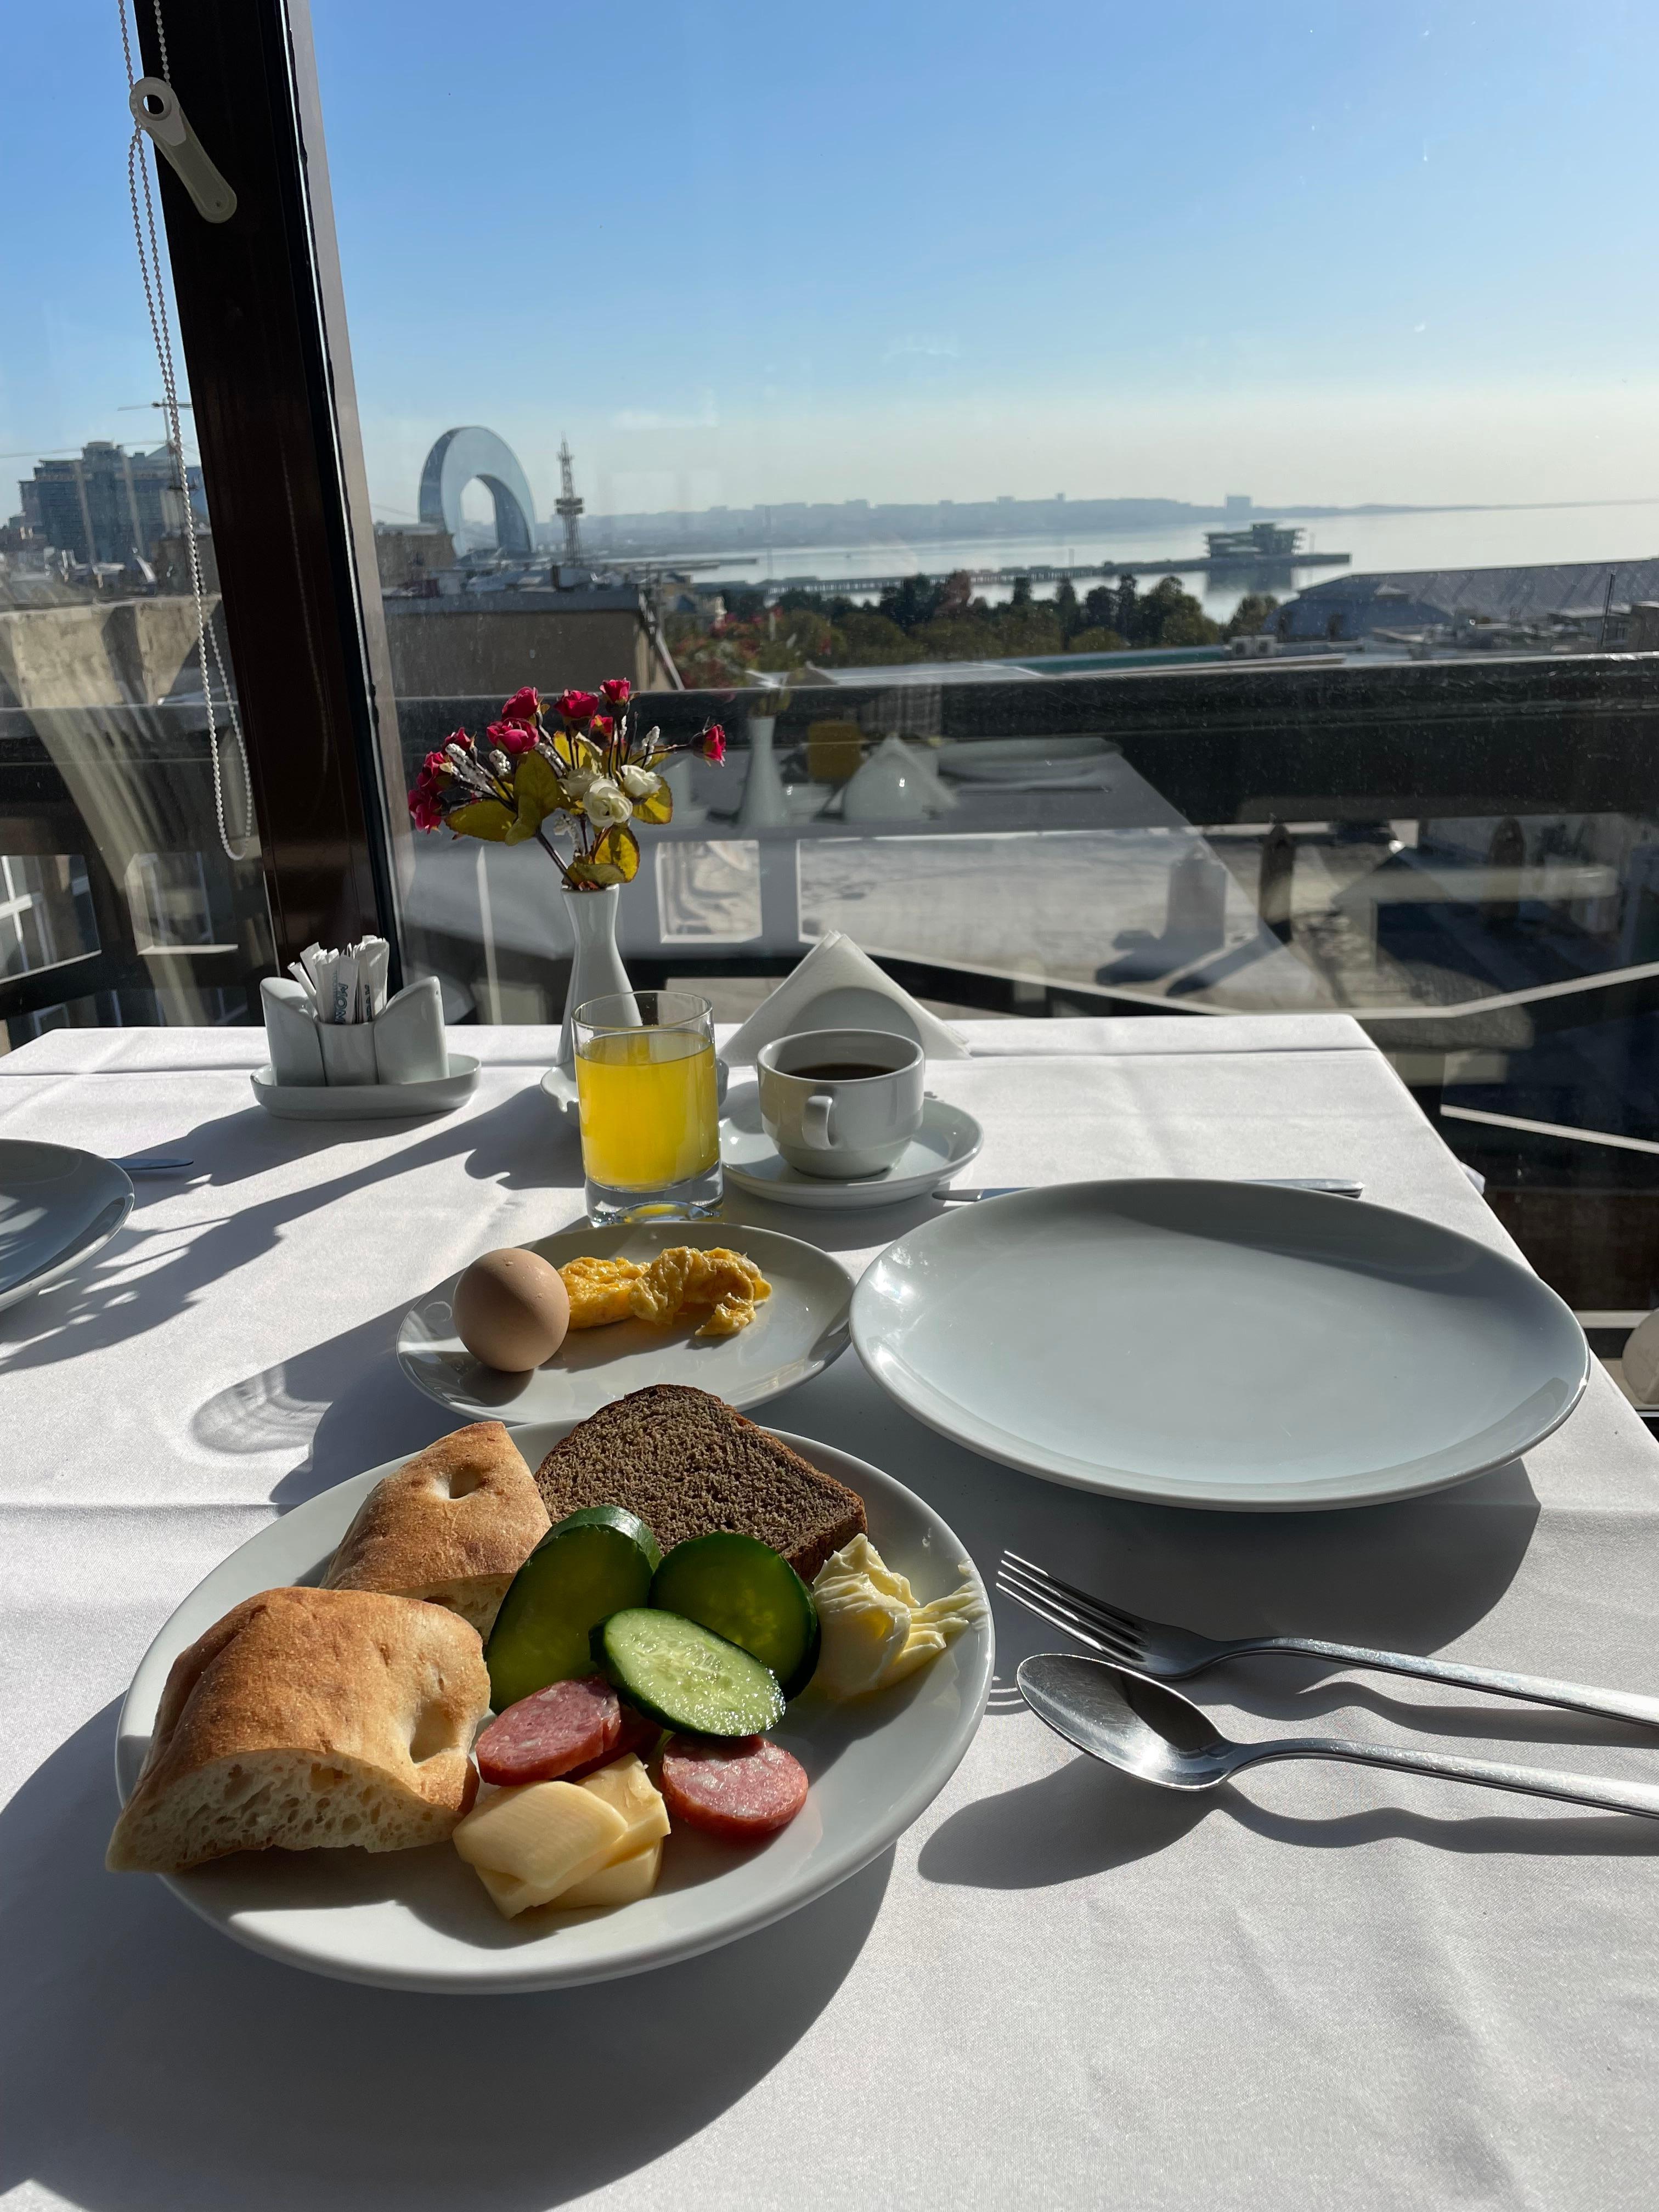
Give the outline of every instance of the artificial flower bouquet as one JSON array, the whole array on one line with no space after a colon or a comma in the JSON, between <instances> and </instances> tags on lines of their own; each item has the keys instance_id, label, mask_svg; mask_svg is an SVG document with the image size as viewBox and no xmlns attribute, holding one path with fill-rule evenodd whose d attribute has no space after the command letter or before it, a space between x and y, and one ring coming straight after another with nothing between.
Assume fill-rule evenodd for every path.
<instances>
[{"instance_id":1,"label":"artificial flower bouquet","mask_svg":"<svg viewBox=\"0 0 1659 2212\"><path fill-rule=\"evenodd\" d=\"M548 703L528 686L507 700L481 744L459 729L427 758L408 799L414 826L512 845L535 839L556 862L569 890L592 891L630 880L638 870L641 848L630 823L664 823L672 816L672 795L659 769L677 751L689 750L719 765L725 758L726 738L720 724L708 723L686 746L665 744L655 726L641 735L628 678L605 680L598 694L569 689ZM568 855L554 840L568 842Z\"/></svg>"}]
</instances>

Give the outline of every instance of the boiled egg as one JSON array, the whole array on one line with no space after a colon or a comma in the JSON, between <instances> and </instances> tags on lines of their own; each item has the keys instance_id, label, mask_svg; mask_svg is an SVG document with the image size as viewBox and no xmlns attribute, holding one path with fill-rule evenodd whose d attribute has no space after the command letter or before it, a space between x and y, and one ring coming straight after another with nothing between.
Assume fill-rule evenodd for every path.
<instances>
[{"instance_id":1,"label":"boiled egg","mask_svg":"<svg viewBox=\"0 0 1659 2212\"><path fill-rule=\"evenodd\" d=\"M538 1255L522 1248L506 1248L487 1253L469 1265L458 1281L452 1302L455 1330L468 1351L486 1365L510 1372L524 1372L541 1364L560 1349L570 1323L569 1299L558 1270Z\"/></svg>"}]
</instances>

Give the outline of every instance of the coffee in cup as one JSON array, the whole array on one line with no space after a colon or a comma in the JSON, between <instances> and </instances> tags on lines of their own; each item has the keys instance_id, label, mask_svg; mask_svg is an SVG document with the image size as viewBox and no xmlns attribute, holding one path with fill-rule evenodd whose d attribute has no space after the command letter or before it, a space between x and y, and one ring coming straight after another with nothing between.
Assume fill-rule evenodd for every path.
<instances>
[{"instance_id":1,"label":"coffee in cup","mask_svg":"<svg viewBox=\"0 0 1659 2212\"><path fill-rule=\"evenodd\" d=\"M769 1042L757 1055L757 1073L762 1125L786 1162L804 1174L844 1181L879 1173L896 1162L921 1122L926 1060L921 1045L911 1039L878 1030L828 1030L799 1032Z\"/></svg>"}]
</instances>

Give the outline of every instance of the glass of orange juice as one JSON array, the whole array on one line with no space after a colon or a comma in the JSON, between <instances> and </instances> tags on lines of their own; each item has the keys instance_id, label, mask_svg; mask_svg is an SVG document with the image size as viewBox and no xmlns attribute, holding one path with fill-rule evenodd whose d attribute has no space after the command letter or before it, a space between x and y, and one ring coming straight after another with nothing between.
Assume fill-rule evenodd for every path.
<instances>
[{"instance_id":1,"label":"glass of orange juice","mask_svg":"<svg viewBox=\"0 0 1659 2212\"><path fill-rule=\"evenodd\" d=\"M589 1000L574 1016L581 1143L590 1218L597 1223L624 1218L702 1218L717 1211L722 1194L712 1008L700 997L672 991L641 991Z\"/></svg>"}]
</instances>

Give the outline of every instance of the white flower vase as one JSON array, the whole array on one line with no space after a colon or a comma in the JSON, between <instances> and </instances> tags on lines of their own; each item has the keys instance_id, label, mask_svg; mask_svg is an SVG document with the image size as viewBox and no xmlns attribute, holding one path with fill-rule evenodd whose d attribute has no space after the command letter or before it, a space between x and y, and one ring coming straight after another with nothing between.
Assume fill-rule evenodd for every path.
<instances>
[{"instance_id":1,"label":"white flower vase","mask_svg":"<svg viewBox=\"0 0 1659 2212\"><path fill-rule=\"evenodd\" d=\"M629 993L632 988L616 943L616 927L620 886L612 885L596 890L563 892L561 904L570 922L574 942L574 955L556 1066L573 1073L575 1056L574 1018L576 1009L592 999Z\"/></svg>"},{"instance_id":2,"label":"white flower vase","mask_svg":"<svg viewBox=\"0 0 1659 2212\"><path fill-rule=\"evenodd\" d=\"M750 761L737 823L740 829L787 827L791 820L786 793L773 749L775 717L750 717L747 726Z\"/></svg>"}]
</instances>

